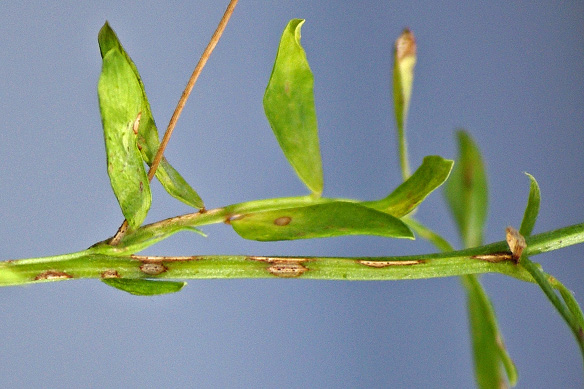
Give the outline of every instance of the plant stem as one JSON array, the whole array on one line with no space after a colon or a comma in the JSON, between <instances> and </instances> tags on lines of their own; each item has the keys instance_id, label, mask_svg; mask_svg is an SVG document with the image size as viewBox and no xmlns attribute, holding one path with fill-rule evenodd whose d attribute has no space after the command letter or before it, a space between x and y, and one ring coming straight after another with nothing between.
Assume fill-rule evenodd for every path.
<instances>
[{"instance_id":1,"label":"plant stem","mask_svg":"<svg viewBox=\"0 0 584 389\"><path fill-rule=\"evenodd\" d=\"M275 257L232 255L218 255L183 257L150 257L125 254L119 256L110 245L111 254L107 254L103 246L98 245L81 252L58 256L0 262L0 285L5 286L80 278L106 278L110 277L191 279L206 278L298 278L330 280L385 280L430 278L494 272L505 274L524 281L535 282L528 271L513 262L505 240L469 249L424 255L376 257ZM584 242L584 223L528 237L526 254L533 255Z\"/></svg>"},{"instance_id":2,"label":"plant stem","mask_svg":"<svg viewBox=\"0 0 584 389\"><path fill-rule=\"evenodd\" d=\"M154 158L148 173L148 177L151 181L162 159L164 151L166 147L182 111L185 105L199 76L222 35L238 1L239 0L231 0L225 12L209 42L198 62L178 102L162 140L159 148Z\"/></svg>"}]
</instances>

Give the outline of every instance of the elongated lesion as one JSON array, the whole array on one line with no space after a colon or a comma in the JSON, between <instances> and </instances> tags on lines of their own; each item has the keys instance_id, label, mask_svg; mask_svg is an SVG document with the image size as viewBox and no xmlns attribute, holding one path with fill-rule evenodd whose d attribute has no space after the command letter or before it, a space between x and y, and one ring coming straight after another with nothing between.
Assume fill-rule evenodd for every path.
<instances>
[{"instance_id":1,"label":"elongated lesion","mask_svg":"<svg viewBox=\"0 0 584 389\"><path fill-rule=\"evenodd\" d=\"M392 266L408 266L420 264L425 263L425 260L420 260L386 261L364 260L360 260L356 262L369 267L380 268Z\"/></svg>"},{"instance_id":2,"label":"elongated lesion","mask_svg":"<svg viewBox=\"0 0 584 389\"><path fill-rule=\"evenodd\" d=\"M271 264L267 268L268 272L277 277L284 278L292 278L299 277L309 270L304 264L306 262L310 260L307 258L294 258L276 257L254 256L248 256L246 259L259 262L263 262Z\"/></svg>"}]
</instances>

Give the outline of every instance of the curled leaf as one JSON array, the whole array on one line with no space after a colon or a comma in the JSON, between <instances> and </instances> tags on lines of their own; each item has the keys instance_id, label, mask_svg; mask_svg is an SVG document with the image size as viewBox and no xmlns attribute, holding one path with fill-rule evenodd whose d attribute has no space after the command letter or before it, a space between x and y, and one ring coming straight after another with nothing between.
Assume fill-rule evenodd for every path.
<instances>
[{"instance_id":1,"label":"curled leaf","mask_svg":"<svg viewBox=\"0 0 584 389\"><path fill-rule=\"evenodd\" d=\"M374 201L364 202L362 204L369 207L385 212L398 218L404 216L412 211L433 191L443 184L447 179L454 163L453 161L444 159L438 156L426 156L421 166L403 183L384 199Z\"/></svg>"},{"instance_id":2,"label":"curled leaf","mask_svg":"<svg viewBox=\"0 0 584 389\"><path fill-rule=\"evenodd\" d=\"M536 180L533 176L528 173L524 173L529 177L530 181L530 190L529 194L528 201L524 214L519 233L524 236L530 236L533 229L539 212L541 198L539 186Z\"/></svg>"},{"instance_id":3,"label":"curled leaf","mask_svg":"<svg viewBox=\"0 0 584 389\"><path fill-rule=\"evenodd\" d=\"M305 53L300 43L300 29L305 20L297 19L292 19L283 32L271 76L264 95L263 103L266 116L282 150L299 177L316 197L321 195L323 188L323 176L313 90L313 76L307 61Z\"/></svg>"},{"instance_id":4,"label":"curled leaf","mask_svg":"<svg viewBox=\"0 0 584 389\"><path fill-rule=\"evenodd\" d=\"M98 41L102 57L105 57L108 52L113 49L119 50L122 53L133 72L135 80L139 83L141 98L141 107L142 117L140 123L137 142L142 155L143 160L150 166L160 145L159 135L157 129L146 94L145 89L137 68L131 58L124 49L115 33L108 23L106 22L100 31L98 37ZM186 204L195 208L204 208L203 201L197 193L171 165L164 157L157 170L155 175L167 192L172 196Z\"/></svg>"}]
</instances>

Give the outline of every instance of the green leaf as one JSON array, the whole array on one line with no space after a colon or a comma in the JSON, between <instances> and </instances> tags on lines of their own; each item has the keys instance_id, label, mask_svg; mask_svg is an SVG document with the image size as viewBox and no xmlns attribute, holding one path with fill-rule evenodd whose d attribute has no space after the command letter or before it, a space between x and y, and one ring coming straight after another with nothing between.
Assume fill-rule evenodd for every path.
<instances>
[{"instance_id":1,"label":"green leaf","mask_svg":"<svg viewBox=\"0 0 584 389\"><path fill-rule=\"evenodd\" d=\"M394 51L393 86L394 106L398 136L400 160L404 180L408 178L409 174L409 169L407 153L406 130L406 124L413 84L414 73L414 69L416 61L416 43L413 33L406 28L395 42Z\"/></svg>"},{"instance_id":2,"label":"green leaf","mask_svg":"<svg viewBox=\"0 0 584 389\"><path fill-rule=\"evenodd\" d=\"M316 197L321 195L323 188L323 175L318 136L317 123L313 91L313 76L307 61L305 53L300 43L300 29L305 20L297 19L292 19L283 32L271 76L264 95L263 103L266 116L275 135L286 157L300 178Z\"/></svg>"},{"instance_id":3,"label":"green leaf","mask_svg":"<svg viewBox=\"0 0 584 389\"><path fill-rule=\"evenodd\" d=\"M139 84L133 75L132 69L121 52L117 49L112 49L103 57L102 71L98 84L98 94L104 133L107 157L108 174L110 178L110 182L123 213L131 228L136 228L144 221L151 204L151 195L149 182L138 146L135 126L140 119L141 101L141 90Z\"/></svg>"},{"instance_id":4,"label":"green leaf","mask_svg":"<svg viewBox=\"0 0 584 389\"><path fill-rule=\"evenodd\" d=\"M143 279L106 278L101 281L107 285L134 295L145 296L149 296L160 295L178 292L186 285L186 282L168 281L158 281Z\"/></svg>"},{"instance_id":5,"label":"green leaf","mask_svg":"<svg viewBox=\"0 0 584 389\"><path fill-rule=\"evenodd\" d=\"M204 203L198 194L169 163L166 158L163 158L160 163L155 173L155 175L165 189L170 195L188 205L199 209L204 207Z\"/></svg>"},{"instance_id":6,"label":"green leaf","mask_svg":"<svg viewBox=\"0 0 584 389\"><path fill-rule=\"evenodd\" d=\"M303 239L330 237L349 235L376 235L385 237L414 239L412 232L401 220L390 215L353 203L339 201L308 206L267 211L240 215L241 216L232 218L231 223L235 231L242 237L246 239L262 241L269 241Z\"/></svg>"},{"instance_id":7,"label":"green leaf","mask_svg":"<svg viewBox=\"0 0 584 389\"><path fill-rule=\"evenodd\" d=\"M454 163L453 161L444 159L438 156L426 156L421 166L404 182L389 195L384 199L361 203L364 205L387 213L399 218L411 212L433 191L443 184L447 179Z\"/></svg>"},{"instance_id":8,"label":"green leaf","mask_svg":"<svg viewBox=\"0 0 584 389\"><path fill-rule=\"evenodd\" d=\"M509 382L513 387L516 383L518 376L515 366L507 352L497 325L495 313L491 301L475 275L462 276L463 283L466 287L468 292L468 306L472 337L475 366L475 372L478 386L485 389L505 387L501 364L505 369Z\"/></svg>"},{"instance_id":9,"label":"green leaf","mask_svg":"<svg viewBox=\"0 0 584 389\"><path fill-rule=\"evenodd\" d=\"M528 173L524 173L529 177L530 181L530 191L527 205L524 214L519 233L525 237L530 236L534 226L539 212L540 204L541 199L539 186L537 182L533 176Z\"/></svg>"},{"instance_id":10,"label":"green leaf","mask_svg":"<svg viewBox=\"0 0 584 389\"><path fill-rule=\"evenodd\" d=\"M143 159L150 167L160 145L159 135L157 129L146 94L144 85L142 81L136 66L122 46L114 31L106 22L100 31L98 37L98 41L102 58L112 49L117 49L123 54L133 71L134 76L140 85L141 97L141 109L142 115L138 132L138 146L141 151ZM169 194L186 204L195 208L204 208L203 201L197 193L168 162L164 157L157 170L155 175Z\"/></svg>"},{"instance_id":11,"label":"green leaf","mask_svg":"<svg viewBox=\"0 0 584 389\"><path fill-rule=\"evenodd\" d=\"M479 150L468 133L459 130L457 134L459 153L458 162L454 168L452 174L445 187L445 197L456 222L465 247L472 247L480 245L482 241L482 232L486 220L488 203L487 180L485 170Z\"/></svg>"}]
</instances>

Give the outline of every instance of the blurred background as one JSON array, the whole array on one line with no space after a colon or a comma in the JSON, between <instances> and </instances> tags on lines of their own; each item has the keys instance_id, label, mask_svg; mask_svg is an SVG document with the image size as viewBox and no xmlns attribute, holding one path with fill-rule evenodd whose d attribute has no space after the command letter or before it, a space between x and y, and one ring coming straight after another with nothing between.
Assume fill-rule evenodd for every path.
<instances>
[{"instance_id":1,"label":"blurred background","mask_svg":"<svg viewBox=\"0 0 584 389\"><path fill-rule=\"evenodd\" d=\"M391 46L404 27L410 27L418 40L418 59L408 126L411 165L415 169L427 154L456 157L454 130L466 127L481 148L489 175L490 214L484 242L503 240L505 227L520 224L530 186L526 171L535 176L542 189L542 207L534 234L584 221L584 4L578 0L556 4L497 1L481 4L456 1L274 2L242 0L194 90L165 155L212 208L243 201L307 193L284 158L264 116L262 99L284 25L292 18L305 18L301 39L315 77L315 93L325 177L324 196L369 199L381 198L400 183L390 84ZM464 292L457 278L404 282L324 282L305 280L192 280L181 293L153 298L131 296L92 280L0 289L0 381L3 387L153 387L176 386L223 387L472 387L474 383ZM80 250L112 235L123 219L108 181L96 89L101 63L96 35L107 19L140 70L161 134L189 77L227 5L227 1L148 1L56 2L24 1L4 3L0 15L0 113L1 117L0 260L52 255ZM496 274L481 277L494 303L506 344L520 372L519 388L584 386L581 355L570 331L537 286ZM223 254L363 256L401 255L436 251L427 242L361 237L275 243L245 242L225 225L205 227L208 238L183 232L148 250L147 254L170 255ZM584 245L531 258L572 289L580 303L584 303ZM416 217L460 247L457 233L439 189L421 205ZM148 222L193 211L167 195L156 182Z\"/></svg>"}]
</instances>

